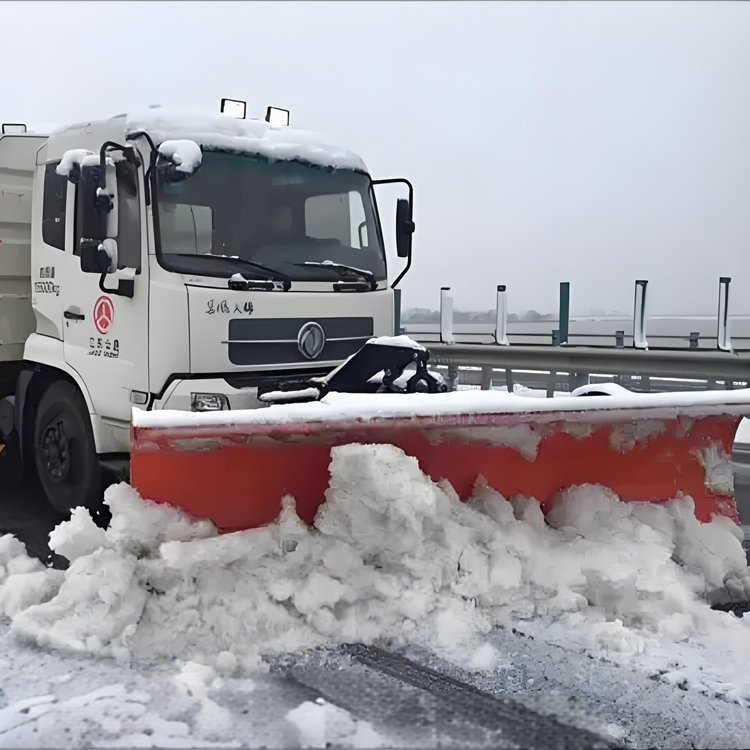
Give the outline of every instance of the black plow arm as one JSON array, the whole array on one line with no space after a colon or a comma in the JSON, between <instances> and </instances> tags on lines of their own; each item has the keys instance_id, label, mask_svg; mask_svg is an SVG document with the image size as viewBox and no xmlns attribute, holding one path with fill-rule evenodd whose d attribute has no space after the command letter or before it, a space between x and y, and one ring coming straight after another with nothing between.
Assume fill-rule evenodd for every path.
<instances>
[{"instance_id":1,"label":"black plow arm","mask_svg":"<svg viewBox=\"0 0 750 750\"><path fill-rule=\"evenodd\" d=\"M439 374L432 373L426 368L430 352L421 346L398 345L380 342L376 339L369 342L326 376L306 379L300 378L276 381L258 386L258 399L268 403L288 403L318 400L330 392L349 393L441 393L447 391L447 387ZM412 365L414 370L406 371Z\"/></svg>"}]
</instances>

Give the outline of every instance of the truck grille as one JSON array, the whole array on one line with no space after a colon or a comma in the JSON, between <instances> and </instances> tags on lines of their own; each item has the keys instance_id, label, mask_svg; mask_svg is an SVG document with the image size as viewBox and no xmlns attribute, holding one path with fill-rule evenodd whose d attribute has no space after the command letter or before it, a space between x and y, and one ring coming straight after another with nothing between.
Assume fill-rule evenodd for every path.
<instances>
[{"instance_id":1,"label":"truck grille","mask_svg":"<svg viewBox=\"0 0 750 750\"><path fill-rule=\"evenodd\" d=\"M334 361L343 360L358 350L373 334L373 318L334 317L329 318L234 319L229 321L228 336L228 356L231 363L240 366L299 363L309 363L311 359L303 355L298 346L298 336L302 328L309 323L316 323L322 328L325 335L325 343L321 352L313 361Z\"/></svg>"}]
</instances>

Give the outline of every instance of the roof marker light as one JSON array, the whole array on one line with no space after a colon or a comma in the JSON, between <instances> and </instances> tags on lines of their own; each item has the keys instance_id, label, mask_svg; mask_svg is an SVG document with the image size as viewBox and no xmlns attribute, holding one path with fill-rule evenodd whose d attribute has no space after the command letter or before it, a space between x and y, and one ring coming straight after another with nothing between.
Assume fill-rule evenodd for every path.
<instances>
[{"instance_id":1,"label":"roof marker light","mask_svg":"<svg viewBox=\"0 0 750 750\"><path fill-rule=\"evenodd\" d=\"M265 121L274 126L289 126L290 114L289 110L268 106Z\"/></svg>"},{"instance_id":2,"label":"roof marker light","mask_svg":"<svg viewBox=\"0 0 750 750\"><path fill-rule=\"evenodd\" d=\"M25 124L17 123L2 123L2 135L15 135L27 133L27 127Z\"/></svg>"},{"instance_id":3,"label":"roof marker light","mask_svg":"<svg viewBox=\"0 0 750 750\"><path fill-rule=\"evenodd\" d=\"M223 114L227 114L238 119L245 119L246 117L247 103L244 101L225 98L222 98L221 103L221 111Z\"/></svg>"}]
</instances>

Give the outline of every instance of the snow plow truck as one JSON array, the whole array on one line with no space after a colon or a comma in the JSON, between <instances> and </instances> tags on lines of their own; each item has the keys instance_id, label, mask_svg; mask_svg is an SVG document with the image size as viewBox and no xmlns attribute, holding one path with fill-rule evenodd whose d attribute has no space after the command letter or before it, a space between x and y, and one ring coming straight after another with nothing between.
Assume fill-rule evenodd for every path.
<instances>
[{"instance_id":1,"label":"snow plow truck","mask_svg":"<svg viewBox=\"0 0 750 750\"><path fill-rule=\"evenodd\" d=\"M429 350L394 331L394 289L411 264L414 196L408 180L372 180L362 159L316 135L288 127L288 113L270 108L265 119L171 113L154 107L141 114L72 124L46 135L28 134L22 126L4 125L0 143L0 427L3 469L23 468L37 474L49 502L60 511L101 504L103 485L124 470L144 498L173 504L230 532L273 522L287 493L295 497L300 518L311 523L328 485L331 446L354 442L395 444L414 457L435 481L447 479L463 499L480 476L503 495L534 497L548 509L561 489L583 483L605 484L625 500L657 502L690 494L701 522L717 513L737 520L730 455L737 425L750 411L750 390L638 395L618 388L581 389L570 398L532 399L499 392L450 392L429 365ZM396 203L395 245L403 270L389 276L375 188L382 183L401 183L407 196Z\"/></svg>"}]
</instances>

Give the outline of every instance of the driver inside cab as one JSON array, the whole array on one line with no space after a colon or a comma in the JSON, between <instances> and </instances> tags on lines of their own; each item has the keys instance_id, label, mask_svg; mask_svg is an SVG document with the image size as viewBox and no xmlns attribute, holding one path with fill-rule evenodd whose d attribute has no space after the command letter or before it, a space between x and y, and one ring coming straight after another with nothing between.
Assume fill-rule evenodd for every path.
<instances>
[{"instance_id":1,"label":"driver inside cab","mask_svg":"<svg viewBox=\"0 0 750 750\"><path fill-rule=\"evenodd\" d=\"M268 239L269 244L283 244L287 242L291 239L292 218L292 211L290 206L285 202L273 204L269 212Z\"/></svg>"},{"instance_id":2,"label":"driver inside cab","mask_svg":"<svg viewBox=\"0 0 750 750\"><path fill-rule=\"evenodd\" d=\"M257 256L259 252L263 253L264 248L269 248L286 245L292 242L292 210L290 205L285 202L276 202L271 204L262 220L260 231L253 235L246 237L242 240L240 258L251 259Z\"/></svg>"}]
</instances>

